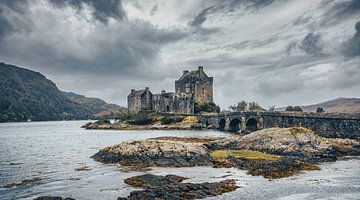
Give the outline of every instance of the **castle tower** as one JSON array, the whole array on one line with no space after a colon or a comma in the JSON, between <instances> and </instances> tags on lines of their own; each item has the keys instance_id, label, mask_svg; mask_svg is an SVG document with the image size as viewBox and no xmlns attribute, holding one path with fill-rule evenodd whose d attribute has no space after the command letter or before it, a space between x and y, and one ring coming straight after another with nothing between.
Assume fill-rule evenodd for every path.
<instances>
[{"instance_id":1,"label":"castle tower","mask_svg":"<svg viewBox=\"0 0 360 200\"><path fill-rule=\"evenodd\" d=\"M197 70L193 71L184 70L182 76L178 79L180 80L175 81L175 92L176 94L181 96L182 97L190 97L194 99L195 103L212 103L213 101L213 77L208 77L204 71L204 70L203 66L199 66Z\"/></svg>"}]
</instances>

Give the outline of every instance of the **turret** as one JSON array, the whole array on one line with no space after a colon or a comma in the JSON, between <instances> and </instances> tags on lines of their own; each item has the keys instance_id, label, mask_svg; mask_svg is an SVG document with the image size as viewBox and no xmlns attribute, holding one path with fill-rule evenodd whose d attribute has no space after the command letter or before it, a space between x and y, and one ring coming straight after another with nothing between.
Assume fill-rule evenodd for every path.
<instances>
[{"instance_id":1,"label":"turret","mask_svg":"<svg viewBox=\"0 0 360 200\"><path fill-rule=\"evenodd\" d=\"M198 70L199 72L203 72L203 66L198 66Z\"/></svg>"}]
</instances>

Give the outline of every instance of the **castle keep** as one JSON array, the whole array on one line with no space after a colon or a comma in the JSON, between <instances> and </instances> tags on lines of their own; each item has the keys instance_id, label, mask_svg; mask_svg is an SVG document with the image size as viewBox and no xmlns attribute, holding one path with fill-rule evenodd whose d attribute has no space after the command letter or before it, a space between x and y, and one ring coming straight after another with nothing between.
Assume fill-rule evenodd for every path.
<instances>
[{"instance_id":1,"label":"castle keep","mask_svg":"<svg viewBox=\"0 0 360 200\"><path fill-rule=\"evenodd\" d=\"M193 71L184 70L182 75L179 79L175 81L175 92L167 92L163 90L160 94L152 94L147 86L144 90L136 90L132 89L130 94L128 96L128 110L133 113L136 113L140 111L148 111L165 112L183 114L194 114L194 109L195 103L213 103L213 77L208 77L204 71L203 67L199 66L197 70Z\"/></svg>"}]
</instances>

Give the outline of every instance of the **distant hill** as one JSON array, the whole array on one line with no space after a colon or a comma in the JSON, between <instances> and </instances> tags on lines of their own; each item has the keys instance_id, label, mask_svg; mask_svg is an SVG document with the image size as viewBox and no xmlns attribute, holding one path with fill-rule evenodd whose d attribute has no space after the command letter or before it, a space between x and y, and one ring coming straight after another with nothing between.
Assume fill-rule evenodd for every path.
<instances>
[{"instance_id":1,"label":"distant hill","mask_svg":"<svg viewBox=\"0 0 360 200\"><path fill-rule=\"evenodd\" d=\"M74 102L81 105L85 106L88 110L91 113L96 117L103 117L111 115L122 114L120 113L126 112L126 108L119 106L115 104L109 104L105 102L105 101L98 98L89 97L71 92L63 92L63 94Z\"/></svg>"},{"instance_id":2,"label":"distant hill","mask_svg":"<svg viewBox=\"0 0 360 200\"><path fill-rule=\"evenodd\" d=\"M338 98L336 99L316 104L304 106L301 106L304 112L316 112L317 107L321 107L323 108L325 112L329 112L346 113L360 113L360 98ZM283 108L278 108L275 110L280 111L284 111L286 107L281 107Z\"/></svg>"},{"instance_id":3,"label":"distant hill","mask_svg":"<svg viewBox=\"0 0 360 200\"><path fill-rule=\"evenodd\" d=\"M103 111L103 107L106 111L112 108L118 109L119 107L112 104L108 104L100 99L92 98L87 98L83 96L72 93L65 95L64 92L60 91L54 83L43 75L37 72L4 63L0 63L0 122L13 121L25 121L29 119L34 121L43 120L59 120L82 119L92 118L98 113Z\"/></svg>"}]
</instances>

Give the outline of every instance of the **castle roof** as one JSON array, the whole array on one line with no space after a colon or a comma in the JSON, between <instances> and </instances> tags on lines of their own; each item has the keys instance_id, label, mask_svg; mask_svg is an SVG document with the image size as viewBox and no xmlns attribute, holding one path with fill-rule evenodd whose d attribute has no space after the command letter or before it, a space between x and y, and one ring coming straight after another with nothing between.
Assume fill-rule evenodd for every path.
<instances>
[{"instance_id":1,"label":"castle roof","mask_svg":"<svg viewBox=\"0 0 360 200\"><path fill-rule=\"evenodd\" d=\"M130 94L128 95L131 96L137 96L137 97L141 96L148 90L150 89L146 88L141 90L136 90L132 89ZM151 93L150 90L149 92Z\"/></svg>"},{"instance_id":2,"label":"castle roof","mask_svg":"<svg viewBox=\"0 0 360 200\"><path fill-rule=\"evenodd\" d=\"M138 90L131 94L134 96L140 96L144 94L145 93L145 89L141 89L143 90Z\"/></svg>"},{"instance_id":3,"label":"castle roof","mask_svg":"<svg viewBox=\"0 0 360 200\"><path fill-rule=\"evenodd\" d=\"M180 80L184 80L190 78L193 80L200 80L207 79L209 78L203 70L203 67L199 66L198 69L199 70L189 71L185 70L183 73L183 75L178 79Z\"/></svg>"}]
</instances>

